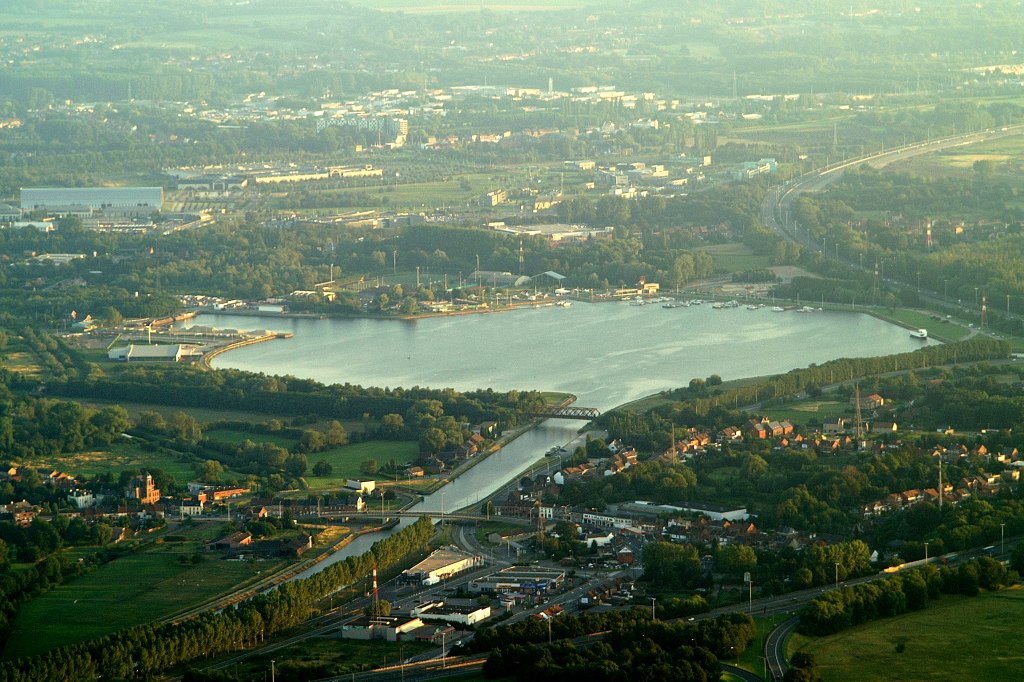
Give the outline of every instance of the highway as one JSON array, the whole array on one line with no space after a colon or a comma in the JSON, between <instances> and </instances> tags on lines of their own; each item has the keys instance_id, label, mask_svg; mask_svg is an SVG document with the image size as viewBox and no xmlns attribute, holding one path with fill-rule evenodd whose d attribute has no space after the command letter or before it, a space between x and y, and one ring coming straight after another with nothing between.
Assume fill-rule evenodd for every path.
<instances>
[{"instance_id":1,"label":"highway","mask_svg":"<svg viewBox=\"0 0 1024 682\"><path fill-rule=\"evenodd\" d=\"M799 243L805 247L820 251L826 257L824 246L812 245L807 238L801 239L788 222L789 206L801 193L821 189L837 178L841 177L843 171L865 164L878 168L916 156L935 153L956 147L970 145L985 141L1024 133L1024 124L989 130L957 135L909 144L830 164L822 168L814 170L769 191L762 202L762 223L783 237Z\"/></svg>"}]
</instances>

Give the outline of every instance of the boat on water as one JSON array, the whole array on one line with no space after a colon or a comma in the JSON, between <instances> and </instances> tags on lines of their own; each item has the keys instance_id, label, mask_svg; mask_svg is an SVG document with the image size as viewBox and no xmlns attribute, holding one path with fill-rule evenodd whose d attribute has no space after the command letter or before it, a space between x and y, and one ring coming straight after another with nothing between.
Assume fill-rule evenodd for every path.
<instances>
[{"instance_id":1,"label":"boat on water","mask_svg":"<svg viewBox=\"0 0 1024 682\"><path fill-rule=\"evenodd\" d=\"M562 301L558 301L556 305L565 308L571 307L572 303L571 301L563 300Z\"/></svg>"},{"instance_id":2,"label":"boat on water","mask_svg":"<svg viewBox=\"0 0 1024 682\"><path fill-rule=\"evenodd\" d=\"M926 328L922 328L915 331L910 332L910 336L914 338L923 340L927 340L928 336L928 332Z\"/></svg>"},{"instance_id":3,"label":"boat on water","mask_svg":"<svg viewBox=\"0 0 1024 682\"><path fill-rule=\"evenodd\" d=\"M783 312L786 310L782 307L778 306L774 306L770 309L774 312Z\"/></svg>"},{"instance_id":4,"label":"boat on water","mask_svg":"<svg viewBox=\"0 0 1024 682\"><path fill-rule=\"evenodd\" d=\"M674 301L667 303L663 304L662 307L667 309L680 308L684 308L689 307L689 303L685 302Z\"/></svg>"}]
</instances>

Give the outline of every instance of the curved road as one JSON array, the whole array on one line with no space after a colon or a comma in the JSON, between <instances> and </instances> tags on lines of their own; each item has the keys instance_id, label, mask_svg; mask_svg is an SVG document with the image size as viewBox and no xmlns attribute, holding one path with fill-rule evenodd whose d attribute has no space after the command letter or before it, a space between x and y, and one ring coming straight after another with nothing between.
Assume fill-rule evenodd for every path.
<instances>
[{"instance_id":1,"label":"curved road","mask_svg":"<svg viewBox=\"0 0 1024 682\"><path fill-rule=\"evenodd\" d=\"M782 680L787 669L785 643L788 637L794 630L799 622L799 617L793 617L783 623L769 634L765 641L765 647L764 652L771 675L771 679L776 681Z\"/></svg>"},{"instance_id":2,"label":"curved road","mask_svg":"<svg viewBox=\"0 0 1024 682\"><path fill-rule=\"evenodd\" d=\"M762 222L782 236L809 248L821 251L827 257L823 250L800 239L794 232L790 232L787 217L788 207L802 192L820 189L837 177L841 177L842 171L865 164L881 167L919 155L930 154L956 147L974 144L991 139L1010 136L1024 132L1024 124L1022 124L914 143L831 164L803 175L769 191L762 202Z\"/></svg>"}]
</instances>

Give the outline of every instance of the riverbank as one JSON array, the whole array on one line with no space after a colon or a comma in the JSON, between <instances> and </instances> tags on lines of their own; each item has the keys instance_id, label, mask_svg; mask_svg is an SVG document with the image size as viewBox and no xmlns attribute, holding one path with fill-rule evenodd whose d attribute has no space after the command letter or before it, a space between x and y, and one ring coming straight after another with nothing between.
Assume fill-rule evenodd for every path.
<instances>
[{"instance_id":1,"label":"riverbank","mask_svg":"<svg viewBox=\"0 0 1024 682\"><path fill-rule=\"evenodd\" d=\"M206 369L212 369L211 362L217 356L232 350L272 340L292 338L293 335L289 332L281 333L274 332L260 336L246 339L215 348L203 354L198 364Z\"/></svg>"}]
</instances>

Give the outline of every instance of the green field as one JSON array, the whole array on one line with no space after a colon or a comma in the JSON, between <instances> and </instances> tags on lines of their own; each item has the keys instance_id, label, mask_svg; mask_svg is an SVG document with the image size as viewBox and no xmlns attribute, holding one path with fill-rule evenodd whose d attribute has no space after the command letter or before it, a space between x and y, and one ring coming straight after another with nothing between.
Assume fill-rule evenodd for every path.
<instances>
[{"instance_id":1,"label":"green field","mask_svg":"<svg viewBox=\"0 0 1024 682\"><path fill-rule=\"evenodd\" d=\"M1020 633L1020 617L1024 610L1024 589L1018 588L994 593L985 593L975 598L946 596L925 610L860 626L830 637L814 638L796 636L789 642L789 656L797 650L813 654L819 665L822 679L832 682L859 682L899 680L930 680L935 682L971 680L1019 680L1024 666L1024 652L1013 633ZM901 653L896 650L901 643L904 648Z\"/></svg>"},{"instance_id":2,"label":"green field","mask_svg":"<svg viewBox=\"0 0 1024 682\"><path fill-rule=\"evenodd\" d=\"M110 472L116 474L126 470L159 469L173 476L177 483L184 484L194 477L192 462L187 455L176 456L164 452L147 450L134 441L113 442L107 449L75 453L66 453L58 456L41 458L29 463L36 466L55 468L77 476L89 477Z\"/></svg>"},{"instance_id":3,"label":"green field","mask_svg":"<svg viewBox=\"0 0 1024 682\"><path fill-rule=\"evenodd\" d=\"M118 629L162 619L227 592L261 572L269 572L282 564L278 561L226 561L207 554L199 564L178 562L179 557L191 556L199 550L201 541L212 539L224 529L218 525L204 524L193 530L176 533L187 537L185 542L166 542L120 558L31 601L21 609L3 654L5 660L42 653L55 647L102 636Z\"/></svg>"},{"instance_id":4,"label":"green field","mask_svg":"<svg viewBox=\"0 0 1024 682\"><path fill-rule=\"evenodd\" d=\"M925 328L929 330L929 335L944 341L960 341L971 334L971 329L954 321L944 318L939 320L933 319L931 314L917 310L897 308L891 311L869 311L877 317L898 323L909 328Z\"/></svg>"},{"instance_id":5,"label":"green field","mask_svg":"<svg viewBox=\"0 0 1024 682\"><path fill-rule=\"evenodd\" d=\"M333 468L332 475L325 477L317 477L308 472L305 478L311 490L324 490L342 487L348 478L357 478L363 475L359 469L362 462L371 459L375 460L379 467L393 459L398 465L414 462L418 454L418 443L410 441L367 441L309 454L308 459L310 467L322 460L328 462Z\"/></svg>"},{"instance_id":6,"label":"green field","mask_svg":"<svg viewBox=\"0 0 1024 682\"><path fill-rule=\"evenodd\" d=\"M776 406L771 406L764 409L767 415L776 420L788 420L800 424L806 424L809 419L817 421L842 416L848 416L853 409L849 401L832 399L828 397L816 397Z\"/></svg>"},{"instance_id":7,"label":"green field","mask_svg":"<svg viewBox=\"0 0 1024 682\"><path fill-rule=\"evenodd\" d=\"M769 258L765 255L756 254L748 246L741 244L719 244L709 246L702 249L712 256L716 272L739 272L747 270L765 268L769 266Z\"/></svg>"},{"instance_id":8,"label":"green field","mask_svg":"<svg viewBox=\"0 0 1024 682\"><path fill-rule=\"evenodd\" d=\"M240 444L247 440L257 443L271 443L287 449L293 448L296 444L296 439L286 437L273 434L267 434L243 431L225 428L218 428L205 431L203 435L210 440L235 444Z\"/></svg>"}]
</instances>

